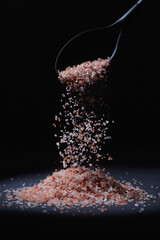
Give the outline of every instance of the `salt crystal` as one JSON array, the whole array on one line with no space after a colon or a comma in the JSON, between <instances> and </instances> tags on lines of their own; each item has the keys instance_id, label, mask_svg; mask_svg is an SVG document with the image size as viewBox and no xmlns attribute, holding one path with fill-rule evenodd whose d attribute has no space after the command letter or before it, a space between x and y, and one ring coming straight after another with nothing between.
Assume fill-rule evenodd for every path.
<instances>
[{"instance_id":1,"label":"salt crystal","mask_svg":"<svg viewBox=\"0 0 160 240\"><path fill-rule=\"evenodd\" d=\"M137 203L134 204L136 208L137 207L140 205Z\"/></svg>"}]
</instances>

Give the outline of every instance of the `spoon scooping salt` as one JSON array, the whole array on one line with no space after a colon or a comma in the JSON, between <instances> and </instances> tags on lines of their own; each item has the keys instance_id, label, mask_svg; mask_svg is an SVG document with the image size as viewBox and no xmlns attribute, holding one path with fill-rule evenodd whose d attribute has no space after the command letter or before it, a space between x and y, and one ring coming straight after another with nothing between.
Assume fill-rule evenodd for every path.
<instances>
[{"instance_id":1,"label":"spoon scooping salt","mask_svg":"<svg viewBox=\"0 0 160 240\"><path fill-rule=\"evenodd\" d=\"M108 26L89 29L82 32L76 35L66 42L59 52L56 58L55 63L55 70L59 77L62 83L70 83L72 89L77 90L77 89L81 89L81 85L85 86L85 85L94 83L97 79L101 79L105 76L106 72L106 70L115 55L117 51L118 46L122 31L122 26L128 17L140 4L145 2L145 0L139 0L136 4L131 7L125 14L116 21ZM62 52L66 47L68 45L74 40L82 35L87 34L90 32L94 32L94 33L98 31L105 30L107 35L107 30L114 32L114 31L118 29L118 36L115 45L110 47L110 53L106 59L98 58L97 60L91 61L87 61L81 64L75 65L72 67L67 67L65 70L61 71L57 68L58 61L60 56Z\"/></svg>"}]
</instances>

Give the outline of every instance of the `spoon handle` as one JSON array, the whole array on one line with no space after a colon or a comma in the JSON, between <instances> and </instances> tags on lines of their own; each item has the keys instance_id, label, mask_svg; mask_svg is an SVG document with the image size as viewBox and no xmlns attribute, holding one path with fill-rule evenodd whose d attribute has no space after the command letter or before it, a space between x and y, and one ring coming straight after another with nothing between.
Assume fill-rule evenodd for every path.
<instances>
[{"instance_id":1,"label":"spoon handle","mask_svg":"<svg viewBox=\"0 0 160 240\"><path fill-rule=\"evenodd\" d=\"M128 17L141 3L146 2L143 0L139 0L136 4L131 7L124 15L112 24L108 26L113 26L117 24L119 24L125 21Z\"/></svg>"}]
</instances>

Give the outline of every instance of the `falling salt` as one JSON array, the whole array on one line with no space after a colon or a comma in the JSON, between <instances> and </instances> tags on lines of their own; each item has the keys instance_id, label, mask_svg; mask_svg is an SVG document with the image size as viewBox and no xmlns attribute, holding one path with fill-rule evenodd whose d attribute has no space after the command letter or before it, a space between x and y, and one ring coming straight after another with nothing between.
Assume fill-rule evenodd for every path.
<instances>
[{"instance_id":1,"label":"falling salt","mask_svg":"<svg viewBox=\"0 0 160 240\"><path fill-rule=\"evenodd\" d=\"M12 191L6 196L8 207L11 206L9 201L14 201L24 209L25 203L27 201L27 207L32 207L41 206L43 213L47 213L46 206L54 206L53 212L59 209L62 214L65 209L69 209L73 207L81 207L98 206L98 210L101 212L105 212L107 210L104 205L109 206L114 205L125 205L135 199L140 202L134 204L135 207L145 203L145 200L152 198L149 194L137 187L134 187L130 184L124 181L120 182L107 174L103 173L99 168L92 169L92 162L94 158L98 161L101 159L107 159L106 156L102 156L100 145L112 137L107 135L109 120L106 120L105 114L103 114L103 118L98 118L94 112L95 111L86 111L85 107L81 105L83 102L83 94L86 90L88 84L93 85L98 81L103 79L107 79L105 75L110 62L109 58L104 60L100 59L94 61L81 64L72 68L68 67L65 71L60 72L59 77L62 83L66 83L66 93L62 95L63 99L65 96L65 103L62 105L63 111L55 116L55 121L59 122L63 119L65 119L63 129L60 129L61 135L60 137L56 132L54 136L60 139L56 144L59 150L59 154L62 158L63 169L55 172L39 182L39 183L32 186L30 184L28 187L24 186ZM94 103L95 99L93 96L88 103L91 107ZM79 93L79 96L75 95L72 98L72 91ZM80 166L80 164L88 163L89 167ZM140 212L144 211L144 207L140 207ZM82 96L82 102L77 100ZM112 159L107 153L108 160ZM57 127L56 123L53 123L53 127ZM111 123L115 123L113 119ZM64 100L60 99L62 103ZM101 97L99 100L103 100Z\"/></svg>"}]
</instances>

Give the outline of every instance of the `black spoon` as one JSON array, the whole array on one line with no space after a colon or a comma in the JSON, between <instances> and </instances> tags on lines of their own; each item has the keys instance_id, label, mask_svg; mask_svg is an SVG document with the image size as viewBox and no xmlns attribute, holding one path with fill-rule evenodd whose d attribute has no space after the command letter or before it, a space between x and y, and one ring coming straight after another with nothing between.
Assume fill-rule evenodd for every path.
<instances>
[{"instance_id":1,"label":"black spoon","mask_svg":"<svg viewBox=\"0 0 160 240\"><path fill-rule=\"evenodd\" d=\"M111 31L113 36L114 34L115 36L114 32L118 30L118 35L116 38L114 35L114 41L112 41L112 45L114 42L114 47L110 47L110 51L109 49L110 54L107 55L107 57L110 56L110 60L112 60L115 55L115 54L117 50L118 46L122 31L122 26L123 24L133 11L142 3L147 2L144 0L139 0L136 4L131 7L125 14L116 21L113 23L107 26L103 27L99 27L85 30L85 31L79 33L66 42L62 48L60 50L56 58L55 63L55 70L57 74L61 71L57 68L58 61L60 56L62 52L66 47L67 46L74 40L75 40L79 37L83 35L88 34L92 32L93 32L94 36L96 31L105 30L105 34L109 36L110 35L106 33L106 31ZM92 39L94 40L94 38L92 35ZM98 35L99 37L99 33L100 33L99 31ZM116 39L116 43L115 41Z\"/></svg>"}]
</instances>

